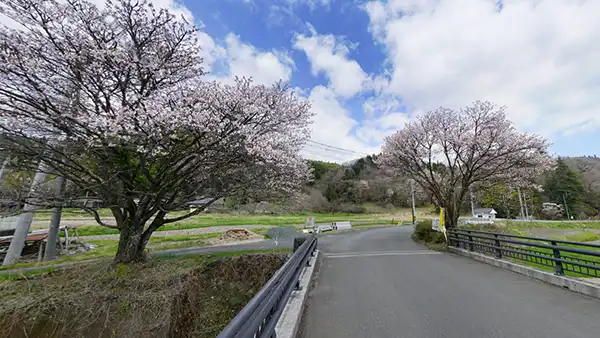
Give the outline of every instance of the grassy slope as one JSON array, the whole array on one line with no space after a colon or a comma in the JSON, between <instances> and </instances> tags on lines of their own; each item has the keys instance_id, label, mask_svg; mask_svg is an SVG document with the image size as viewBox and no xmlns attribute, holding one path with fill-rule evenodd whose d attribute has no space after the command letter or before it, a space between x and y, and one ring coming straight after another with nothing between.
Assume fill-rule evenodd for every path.
<instances>
[{"instance_id":1,"label":"grassy slope","mask_svg":"<svg viewBox=\"0 0 600 338\"><path fill-rule=\"evenodd\" d=\"M23 337L45 337L51 332L64 336L121 337L136 336L143 331L145 337L165 337L170 325L175 323L183 329L193 330L193 337L214 337L251 297L279 266L282 259L272 255L241 256L238 261L230 260L224 264L216 262L217 258L236 256L247 252L229 252L216 255L162 256L143 264L117 266L110 270L105 262L82 265L58 271L47 270L35 275L0 275L0 336ZM192 312L194 317L185 317Z\"/></svg>"}]
</instances>

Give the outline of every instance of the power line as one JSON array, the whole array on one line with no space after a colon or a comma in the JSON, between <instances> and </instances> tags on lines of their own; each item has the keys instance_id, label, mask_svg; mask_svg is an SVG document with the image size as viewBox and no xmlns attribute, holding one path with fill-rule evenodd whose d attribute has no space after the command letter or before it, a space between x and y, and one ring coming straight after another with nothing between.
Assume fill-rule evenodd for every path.
<instances>
[{"instance_id":1,"label":"power line","mask_svg":"<svg viewBox=\"0 0 600 338\"><path fill-rule=\"evenodd\" d=\"M352 156L351 154L331 152L328 152L322 149L317 148L315 149L305 148L301 150L302 156L306 158L313 158L326 159L334 161L342 161L340 162L346 161Z\"/></svg>"},{"instance_id":2,"label":"power line","mask_svg":"<svg viewBox=\"0 0 600 338\"><path fill-rule=\"evenodd\" d=\"M302 150L303 153L313 153L318 155L316 156L322 156L333 158L337 158L341 160L346 160L350 158L354 158L363 157L363 155L355 154L356 153L343 152L336 150L323 147L316 147L312 145L306 145Z\"/></svg>"},{"instance_id":3,"label":"power line","mask_svg":"<svg viewBox=\"0 0 600 338\"><path fill-rule=\"evenodd\" d=\"M366 155L366 156L371 155L363 152L359 152L351 150L338 147L315 141L311 140L308 140L308 144L317 145L328 148L333 149L340 151L352 153L362 155Z\"/></svg>"}]
</instances>

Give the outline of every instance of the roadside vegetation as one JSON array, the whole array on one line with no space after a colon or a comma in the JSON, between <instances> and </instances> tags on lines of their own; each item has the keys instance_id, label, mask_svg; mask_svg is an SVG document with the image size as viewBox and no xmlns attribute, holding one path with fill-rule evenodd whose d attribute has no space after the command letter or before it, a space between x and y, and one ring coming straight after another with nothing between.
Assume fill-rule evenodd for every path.
<instances>
[{"instance_id":1,"label":"roadside vegetation","mask_svg":"<svg viewBox=\"0 0 600 338\"><path fill-rule=\"evenodd\" d=\"M424 244L429 248L433 250L441 251L445 251L447 246L445 237L443 233L436 231L432 229L432 222L429 220L425 220L423 221L419 221L416 226L412 235L412 239L417 242Z\"/></svg>"},{"instance_id":2,"label":"roadside vegetation","mask_svg":"<svg viewBox=\"0 0 600 338\"><path fill-rule=\"evenodd\" d=\"M172 256L156 257L142 264L130 265L117 265L112 269L107 269L109 262L80 265L57 271L50 269L24 275L4 275L0 277L0 336L17 338L66 337L215 337L222 329L285 261L288 253L270 251L266 252L231 252L208 255Z\"/></svg>"}]
</instances>

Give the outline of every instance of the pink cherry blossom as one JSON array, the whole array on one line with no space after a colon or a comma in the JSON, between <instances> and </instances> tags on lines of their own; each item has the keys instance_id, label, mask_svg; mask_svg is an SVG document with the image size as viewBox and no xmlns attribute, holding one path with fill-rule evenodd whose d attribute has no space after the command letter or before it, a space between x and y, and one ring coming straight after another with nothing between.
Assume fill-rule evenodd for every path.
<instances>
[{"instance_id":1,"label":"pink cherry blossom","mask_svg":"<svg viewBox=\"0 0 600 338\"><path fill-rule=\"evenodd\" d=\"M255 85L251 79L239 78L231 84L204 81L196 28L165 10L154 9L148 1L114 0L101 9L83 0L0 0L0 12L21 24L17 29L0 25L0 128L4 138L0 150L24 159L32 167L42 158L52 172L64 176L76 188L71 200L87 195L101 200L111 208L121 234L117 261L129 261L139 258L152 232L164 224L178 221L201 211L177 217L168 216L169 212L183 207L188 200L204 197L213 201L245 189L267 189L290 194L300 188L309 175L305 161L298 154L309 137L310 105L279 83L271 86ZM96 213L97 222L108 226Z\"/></svg>"},{"instance_id":2,"label":"pink cherry blossom","mask_svg":"<svg viewBox=\"0 0 600 338\"><path fill-rule=\"evenodd\" d=\"M458 209L462 203L466 194L472 186L503 183L523 186L536 183L532 180L552 165L552 160L547 154L548 142L539 136L517 131L511 122L506 118L505 107L499 107L489 102L477 101L458 111L441 107L424 115L409 123L401 130L386 138L379 163L391 173L402 173L410 176L433 195L437 203L447 211L449 226L455 226L458 218Z\"/></svg>"}]
</instances>

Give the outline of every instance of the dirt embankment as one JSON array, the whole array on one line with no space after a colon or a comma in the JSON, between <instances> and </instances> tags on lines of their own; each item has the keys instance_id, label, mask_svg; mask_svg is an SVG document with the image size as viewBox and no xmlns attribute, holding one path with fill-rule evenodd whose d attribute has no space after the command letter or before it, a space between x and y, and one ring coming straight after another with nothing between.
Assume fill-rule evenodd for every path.
<instances>
[{"instance_id":1,"label":"dirt embankment","mask_svg":"<svg viewBox=\"0 0 600 338\"><path fill-rule=\"evenodd\" d=\"M215 337L285 261L287 254L271 253L261 253L211 260L204 258L172 258L136 266L118 266L110 271L101 264L64 270L26 280L10 281L0 281L0 337L29 338L96 337L136 337L143 338L166 337Z\"/></svg>"}]
</instances>

